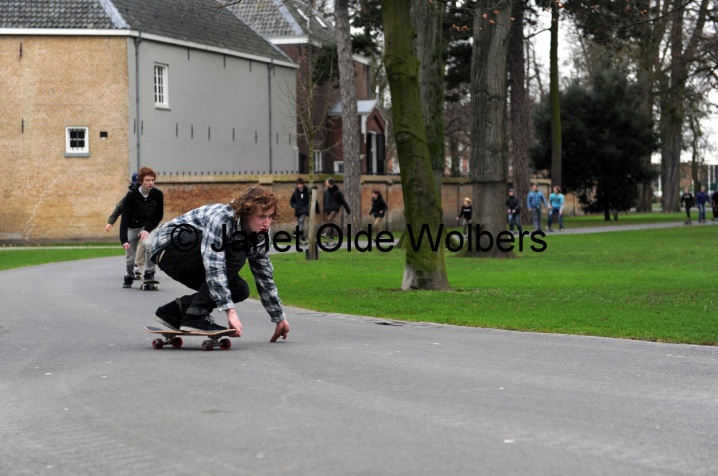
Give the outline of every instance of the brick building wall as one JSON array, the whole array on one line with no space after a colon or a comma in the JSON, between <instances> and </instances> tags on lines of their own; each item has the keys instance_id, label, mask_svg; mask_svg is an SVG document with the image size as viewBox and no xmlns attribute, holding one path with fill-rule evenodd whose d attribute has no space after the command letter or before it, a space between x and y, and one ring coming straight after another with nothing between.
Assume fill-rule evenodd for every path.
<instances>
[{"instance_id":1,"label":"brick building wall","mask_svg":"<svg viewBox=\"0 0 718 476\"><path fill-rule=\"evenodd\" d=\"M87 239L102 236L105 220L129 184L129 160L127 38L116 37L5 36L0 38L0 90L4 92L0 105L0 172L3 182L0 212L0 241ZM65 157L65 129L69 126L88 126L90 157ZM107 132L107 138L100 139L100 131Z\"/></svg>"}]
</instances>

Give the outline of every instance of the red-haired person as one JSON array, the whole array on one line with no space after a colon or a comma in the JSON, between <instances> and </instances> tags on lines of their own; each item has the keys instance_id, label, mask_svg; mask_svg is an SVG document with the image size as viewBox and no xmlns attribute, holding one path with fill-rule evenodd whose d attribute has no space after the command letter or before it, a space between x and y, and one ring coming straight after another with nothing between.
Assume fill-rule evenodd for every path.
<instances>
[{"instance_id":1,"label":"red-haired person","mask_svg":"<svg viewBox=\"0 0 718 476\"><path fill-rule=\"evenodd\" d=\"M215 323L210 314L215 308L226 313L229 328L237 329L234 336L241 336L242 326L234 305L249 298L249 285L237 274L248 261L262 303L276 327L270 341L274 343L280 336L286 340L290 327L286 319L273 276L273 268L269 258L269 229L277 213L277 197L270 190L259 187L251 187L240 194L228 204L212 204L195 209L160 226L154 234L151 259L171 278L196 291L194 294L182 296L158 308L154 316L157 321L174 330L208 332L227 329Z\"/></svg>"},{"instance_id":2,"label":"red-haired person","mask_svg":"<svg viewBox=\"0 0 718 476\"><path fill-rule=\"evenodd\" d=\"M122 217L120 225L120 241L126 252L126 269L123 287L127 288L131 287L134 276L134 269L139 241L143 244L145 256L144 280L154 280L155 266L149 259L149 252L150 246L149 235L159 224L163 216L163 193L155 187L156 172L152 169L143 165L138 172L137 185L131 186L123 201L122 212Z\"/></svg>"}]
</instances>

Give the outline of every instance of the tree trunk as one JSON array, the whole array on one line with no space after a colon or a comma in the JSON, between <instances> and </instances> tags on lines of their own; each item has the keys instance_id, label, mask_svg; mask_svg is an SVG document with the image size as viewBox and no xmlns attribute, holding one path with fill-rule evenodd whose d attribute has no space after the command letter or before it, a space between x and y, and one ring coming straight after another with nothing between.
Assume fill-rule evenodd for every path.
<instances>
[{"instance_id":1,"label":"tree trunk","mask_svg":"<svg viewBox=\"0 0 718 476\"><path fill-rule=\"evenodd\" d=\"M361 168L358 143L359 135L354 65L352 55L351 39L348 9L348 0L336 0L335 4L336 30L342 110L342 144L344 167L344 182L347 201L352 212L350 216L353 228L356 232L361 229L362 214L361 205Z\"/></svg>"},{"instance_id":2,"label":"tree trunk","mask_svg":"<svg viewBox=\"0 0 718 476\"><path fill-rule=\"evenodd\" d=\"M641 107L647 116L653 118L654 88L654 74L655 68L659 67L658 61L658 44L651 39L650 25L646 24L642 29L644 30L644 42L645 46L641 49L642 54L639 60L639 65L637 73L638 82L643 85L643 95ZM651 182L638 185L639 193L638 200L636 206L636 211L644 213L652 212L653 195ZM651 168L651 155L649 154L642 158L642 162L646 168Z\"/></svg>"},{"instance_id":3,"label":"tree trunk","mask_svg":"<svg viewBox=\"0 0 718 476\"><path fill-rule=\"evenodd\" d=\"M422 109L418 76L418 61L412 49L414 33L411 23L406 21L410 13L410 0L381 0L385 42L385 63L391 94L393 123L400 166L406 224L416 231L425 224L433 234L437 234L442 220L441 202L432 172ZM445 266L443 245L433 251L425 238L418 247L407 246L402 290L420 289L425 290L449 290Z\"/></svg>"},{"instance_id":4,"label":"tree trunk","mask_svg":"<svg viewBox=\"0 0 718 476\"><path fill-rule=\"evenodd\" d=\"M552 159L551 164L551 180L553 185L560 186L562 181L562 143L559 87L558 54L559 14L558 0L553 0L550 2L551 8L551 25L550 32L551 36L550 45L550 84L549 88L551 117L551 142L552 146L551 155Z\"/></svg>"},{"instance_id":5,"label":"tree trunk","mask_svg":"<svg viewBox=\"0 0 718 476\"><path fill-rule=\"evenodd\" d=\"M661 109L661 138L662 142L661 159L661 175L663 187L662 203L662 209L664 213L676 212L680 210L679 196L680 192L680 156L682 149L682 134L685 111L686 91L690 63L697 61L696 51L703 35L706 20L708 17L710 0L702 0L698 12L695 23L692 27L687 46L683 50L685 8L678 8L682 4L679 0L674 3L675 10L672 14L672 22L669 36L670 58L670 77L662 98Z\"/></svg>"},{"instance_id":6,"label":"tree trunk","mask_svg":"<svg viewBox=\"0 0 718 476\"><path fill-rule=\"evenodd\" d=\"M416 51L420 64L419 77L423 114L425 119L427 134L427 143L430 155L432 168L437 185L440 191L446 163L444 128L444 100L445 93L442 27L443 23L443 3L435 3L425 0L411 0L412 23L417 34Z\"/></svg>"},{"instance_id":7,"label":"tree trunk","mask_svg":"<svg viewBox=\"0 0 718 476\"><path fill-rule=\"evenodd\" d=\"M510 1L479 0L477 4L474 19L474 39L471 78L472 141L470 174L474 186L473 223L480 226L482 231L487 231L494 240L489 250L489 243L480 242L480 247L472 240L467 257L514 257L515 253L502 251L496 243L500 233L507 235L505 202L508 171L507 104L507 70L511 9ZM488 235L483 235L483 239L488 239Z\"/></svg>"},{"instance_id":8,"label":"tree trunk","mask_svg":"<svg viewBox=\"0 0 718 476\"><path fill-rule=\"evenodd\" d=\"M521 0L514 11L514 21L510 32L509 58L510 110L510 121L512 145L510 158L513 168L513 187L515 191L515 196L521 200L526 197L530 189L530 178L531 170L529 158L529 149L531 125L530 118L530 109L526 79L526 64L524 50L525 45L524 36L524 10L526 6L526 0ZM521 215L522 223L530 223L529 209L523 205Z\"/></svg>"},{"instance_id":9,"label":"tree trunk","mask_svg":"<svg viewBox=\"0 0 718 476\"><path fill-rule=\"evenodd\" d=\"M684 108L683 103L685 94L685 66L682 60L683 48L683 28L684 8L673 13L673 20L669 38L671 53L670 76L667 90L662 98L661 113L661 137L662 147L661 154L662 202L662 212L669 213L680 211L679 197L680 189L680 158L682 147L682 135L684 115Z\"/></svg>"},{"instance_id":10,"label":"tree trunk","mask_svg":"<svg viewBox=\"0 0 718 476\"><path fill-rule=\"evenodd\" d=\"M311 186L309 223L307 235L308 239L308 251L306 254L306 259L310 261L317 260L318 258L318 250L316 242L317 218L316 209L316 205L318 198L317 186Z\"/></svg>"}]
</instances>

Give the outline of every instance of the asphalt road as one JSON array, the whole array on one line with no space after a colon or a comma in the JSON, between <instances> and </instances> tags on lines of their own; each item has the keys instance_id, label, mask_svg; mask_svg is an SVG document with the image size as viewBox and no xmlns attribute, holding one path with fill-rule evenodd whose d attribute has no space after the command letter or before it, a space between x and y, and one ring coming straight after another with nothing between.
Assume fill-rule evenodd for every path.
<instances>
[{"instance_id":1,"label":"asphalt road","mask_svg":"<svg viewBox=\"0 0 718 476\"><path fill-rule=\"evenodd\" d=\"M184 349L153 350L144 325L152 325L154 309L185 290L159 272L160 292L121 289L123 257L52 264L0 272L3 311L0 315L0 473L4 475L136 475L157 474L318 475L422 475L717 474L718 468L718 348L394 322L380 319L287 309L292 329L288 342L267 343L274 327L257 301L240 306L245 335L228 350L201 351L201 337L186 338Z\"/></svg>"}]
</instances>

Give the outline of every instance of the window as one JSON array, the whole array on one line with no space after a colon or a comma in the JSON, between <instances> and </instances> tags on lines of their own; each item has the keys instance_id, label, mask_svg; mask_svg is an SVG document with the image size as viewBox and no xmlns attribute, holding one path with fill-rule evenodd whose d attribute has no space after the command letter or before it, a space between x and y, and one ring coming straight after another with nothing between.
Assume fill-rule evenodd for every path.
<instances>
[{"instance_id":1,"label":"window","mask_svg":"<svg viewBox=\"0 0 718 476\"><path fill-rule=\"evenodd\" d=\"M335 161L334 164L334 173L337 174L344 174L344 162L342 161Z\"/></svg>"},{"instance_id":2,"label":"window","mask_svg":"<svg viewBox=\"0 0 718 476\"><path fill-rule=\"evenodd\" d=\"M88 127L66 127L66 156L85 157L89 157L89 142Z\"/></svg>"},{"instance_id":3,"label":"window","mask_svg":"<svg viewBox=\"0 0 718 476\"><path fill-rule=\"evenodd\" d=\"M317 172L321 172L322 170L322 151L314 151L314 171Z\"/></svg>"},{"instance_id":4,"label":"window","mask_svg":"<svg viewBox=\"0 0 718 476\"><path fill-rule=\"evenodd\" d=\"M168 95L168 65L156 64L154 66L154 91L155 107L169 108Z\"/></svg>"}]
</instances>

